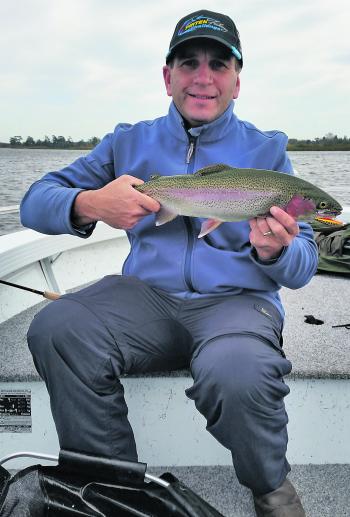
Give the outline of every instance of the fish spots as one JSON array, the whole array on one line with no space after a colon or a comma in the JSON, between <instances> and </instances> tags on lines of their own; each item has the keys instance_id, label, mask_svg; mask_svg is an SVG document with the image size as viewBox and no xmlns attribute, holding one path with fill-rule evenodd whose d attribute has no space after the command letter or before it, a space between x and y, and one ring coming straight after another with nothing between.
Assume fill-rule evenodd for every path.
<instances>
[{"instance_id":1,"label":"fish spots","mask_svg":"<svg viewBox=\"0 0 350 517\"><path fill-rule=\"evenodd\" d=\"M253 200L268 199L271 195L269 192L256 190L233 188L214 188L212 187L208 188L202 187L196 188L190 187L192 188L175 188L169 189L168 193L169 197L175 198L180 200L183 199L190 199L193 201L213 202L232 201L246 201ZM272 195L276 195L273 192Z\"/></svg>"}]
</instances>

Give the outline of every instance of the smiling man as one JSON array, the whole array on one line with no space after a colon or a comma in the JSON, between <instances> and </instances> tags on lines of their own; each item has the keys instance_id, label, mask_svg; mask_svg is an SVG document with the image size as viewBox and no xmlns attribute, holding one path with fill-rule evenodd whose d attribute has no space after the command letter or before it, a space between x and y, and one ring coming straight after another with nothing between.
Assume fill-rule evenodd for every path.
<instances>
[{"instance_id":1,"label":"smiling man","mask_svg":"<svg viewBox=\"0 0 350 517\"><path fill-rule=\"evenodd\" d=\"M21 203L22 223L44 233L67 233L86 238L90 236L98 220L126 231L130 242L130 252L124 264L122 274L109 276L79 292L68 294L47 306L36 316L28 332L28 341L38 372L46 383L61 448L136 461L138 457L120 379L121 375L190 367L194 384L185 391L207 422L207 430L230 451L239 481L252 490L257 515L261 517L303 517L305 513L294 488L287 478L290 467L286 458L288 420L283 399L290 391L283 378L292 370L282 348L283 307L278 293L281 286L297 289L307 284L317 269L318 255L311 228L305 223L298 223L283 210L272 206L270 216L237 223L225 223L202 239L197 239L202 221L196 218L179 217L161 226L155 226L155 213L161 208L158 202L133 188L149 179L152 174L192 174L202 167L223 162L231 166L274 170L292 175L292 167L286 152L287 137L279 131L261 131L252 124L238 119L233 111L234 100L238 98L243 60L239 33L230 17L201 9L181 19L176 26L163 69L166 92L172 99L168 114L152 121L118 125L92 152L59 171L48 173L31 187Z\"/></svg>"},{"instance_id":2,"label":"smiling man","mask_svg":"<svg viewBox=\"0 0 350 517\"><path fill-rule=\"evenodd\" d=\"M201 40L182 43L177 50L174 58L168 57L168 65L163 67L163 73L167 94L173 98L174 103L189 127L194 127L211 122L220 117L227 108L232 100L238 97L240 87L239 66L229 49L224 47L216 41Z\"/></svg>"},{"instance_id":3,"label":"smiling man","mask_svg":"<svg viewBox=\"0 0 350 517\"><path fill-rule=\"evenodd\" d=\"M189 17L185 17L178 22L171 40L166 60L167 65L163 69L163 74L168 95L172 97L177 108L189 125L193 127L211 122L223 114L232 100L238 97L240 86L239 74L243 64L239 34L232 20L227 16L207 11L198 11Z\"/></svg>"}]
</instances>

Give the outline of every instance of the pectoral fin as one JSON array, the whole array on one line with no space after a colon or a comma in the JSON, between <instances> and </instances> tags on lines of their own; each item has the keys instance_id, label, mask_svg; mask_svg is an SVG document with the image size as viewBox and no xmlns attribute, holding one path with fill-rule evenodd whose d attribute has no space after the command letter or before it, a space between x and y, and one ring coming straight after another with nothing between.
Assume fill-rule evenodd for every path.
<instances>
[{"instance_id":1,"label":"pectoral fin","mask_svg":"<svg viewBox=\"0 0 350 517\"><path fill-rule=\"evenodd\" d=\"M157 213L156 215L156 219L155 223L157 227L171 221L176 218L178 214L175 213L168 209L163 206L162 205L160 209Z\"/></svg>"},{"instance_id":2,"label":"pectoral fin","mask_svg":"<svg viewBox=\"0 0 350 517\"><path fill-rule=\"evenodd\" d=\"M203 222L201 226L201 230L197 238L201 238L217 228L223 221L216 219L208 219Z\"/></svg>"}]
</instances>

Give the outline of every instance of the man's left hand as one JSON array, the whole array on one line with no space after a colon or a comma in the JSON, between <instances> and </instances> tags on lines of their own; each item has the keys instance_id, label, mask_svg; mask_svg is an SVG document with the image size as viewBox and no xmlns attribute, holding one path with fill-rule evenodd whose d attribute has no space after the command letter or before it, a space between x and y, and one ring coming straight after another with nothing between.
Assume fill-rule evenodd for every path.
<instances>
[{"instance_id":1,"label":"man's left hand","mask_svg":"<svg viewBox=\"0 0 350 517\"><path fill-rule=\"evenodd\" d=\"M264 218L256 218L249 221L251 231L249 236L251 244L255 248L259 258L263 260L271 260L279 257L284 247L289 246L293 240L299 233L299 228L297 223L294 218L278 207L275 206L270 209L271 216Z\"/></svg>"}]
</instances>

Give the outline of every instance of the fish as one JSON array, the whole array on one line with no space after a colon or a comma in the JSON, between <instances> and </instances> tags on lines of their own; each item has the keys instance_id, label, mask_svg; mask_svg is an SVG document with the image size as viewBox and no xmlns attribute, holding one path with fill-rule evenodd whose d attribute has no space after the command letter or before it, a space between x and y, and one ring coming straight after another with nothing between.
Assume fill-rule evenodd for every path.
<instances>
[{"instance_id":1,"label":"fish","mask_svg":"<svg viewBox=\"0 0 350 517\"><path fill-rule=\"evenodd\" d=\"M205 236L225 222L237 222L259 217L267 217L272 206L280 207L297 220L311 221L318 217L325 217L333 221L342 211L342 206L332 197L320 188L305 180L293 175L270 170L247 168L237 168L224 164L215 164L198 170L195 174L161 175L152 175L148 181L133 188L160 202L161 207L156 216L156 227L171 221L179 215L193 217L204 218L198 238Z\"/></svg>"}]
</instances>

